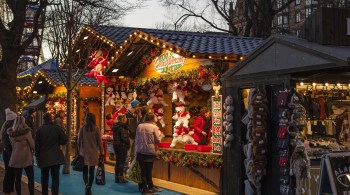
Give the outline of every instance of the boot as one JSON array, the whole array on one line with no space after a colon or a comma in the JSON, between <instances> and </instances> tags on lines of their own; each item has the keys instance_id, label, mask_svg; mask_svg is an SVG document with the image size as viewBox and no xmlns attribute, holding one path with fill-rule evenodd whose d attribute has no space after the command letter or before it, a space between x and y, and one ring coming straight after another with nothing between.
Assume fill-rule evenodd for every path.
<instances>
[{"instance_id":1,"label":"boot","mask_svg":"<svg viewBox=\"0 0 350 195\"><path fill-rule=\"evenodd\" d=\"M92 195L91 186L86 185L85 191L85 195Z\"/></svg>"}]
</instances>

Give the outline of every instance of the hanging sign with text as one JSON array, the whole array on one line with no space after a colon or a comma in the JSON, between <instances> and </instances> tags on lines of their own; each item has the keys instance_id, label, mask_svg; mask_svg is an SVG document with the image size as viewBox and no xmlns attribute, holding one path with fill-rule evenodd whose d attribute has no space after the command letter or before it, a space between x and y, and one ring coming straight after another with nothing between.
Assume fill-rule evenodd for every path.
<instances>
[{"instance_id":1,"label":"hanging sign with text","mask_svg":"<svg viewBox=\"0 0 350 195\"><path fill-rule=\"evenodd\" d=\"M324 155L321 160L320 177L319 185L318 190L318 195L325 194L349 195L350 195L350 152L344 152L342 153L333 153Z\"/></svg>"},{"instance_id":2,"label":"hanging sign with text","mask_svg":"<svg viewBox=\"0 0 350 195\"><path fill-rule=\"evenodd\" d=\"M164 53L155 59L154 67L157 73L170 73L175 71L182 67L184 65L185 61L186 58L175 53L170 52L166 52Z\"/></svg>"},{"instance_id":3,"label":"hanging sign with text","mask_svg":"<svg viewBox=\"0 0 350 195\"><path fill-rule=\"evenodd\" d=\"M213 142L212 140L213 149L213 153L221 154L222 152L222 97L220 94L218 97L212 96L211 100L212 102L212 136Z\"/></svg>"}]
</instances>

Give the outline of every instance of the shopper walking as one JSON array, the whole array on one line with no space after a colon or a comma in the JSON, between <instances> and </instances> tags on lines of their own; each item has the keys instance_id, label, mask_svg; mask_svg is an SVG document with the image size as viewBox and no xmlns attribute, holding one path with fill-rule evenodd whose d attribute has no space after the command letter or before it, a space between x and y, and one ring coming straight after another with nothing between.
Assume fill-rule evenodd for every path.
<instances>
[{"instance_id":1,"label":"shopper walking","mask_svg":"<svg viewBox=\"0 0 350 195\"><path fill-rule=\"evenodd\" d=\"M3 183L3 191L5 195L10 195L14 190L15 173L13 167L9 167L9 163L12 151L12 147L10 141L10 139L7 133L7 130L12 127L17 116L17 114L12 111L8 108L6 109L5 110L6 116L6 120L2 126L1 131L1 138L3 145L4 149L2 154L5 166L5 173Z\"/></svg>"},{"instance_id":2,"label":"shopper walking","mask_svg":"<svg viewBox=\"0 0 350 195\"><path fill-rule=\"evenodd\" d=\"M55 124L52 120L51 114L45 113L43 116L44 124L40 127L38 129L36 133L35 148L36 148L35 155L37 159L38 166L41 170L42 194L44 195L48 195L48 190L49 172L51 172L51 178L52 184L51 189L52 195L58 195L59 189L59 175L60 165L64 164L65 160L62 152L60 149L60 145L63 145L67 143L67 138L61 127Z\"/></svg>"},{"instance_id":3,"label":"shopper walking","mask_svg":"<svg viewBox=\"0 0 350 195\"><path fill-rule=\"evenodd\" d=\"M9 167L14 167L15 171L15 186L17 195L21 195L21 184L22 170L24 169L28 178L28 186L30 195L34 195L34 176L33 161L34 141L31 130L26 123L24 117L20 116L17 116L12 127L7 130L12 146L12 152L9 163Z\"/></svg>"},{"instance_id":4,"label":"shopper walking","mask_svg":"<svg viewBox=\"0 0 350 195\"><path fill-rule=\"evenodd\" d=\"M124 166L126 161L127 155L127 151L130 146L129 133L129 128L127 124L127 119L125 115L121 114L117 116L116 121L112 128L113 132L113 145L116 156L115 171L115 182L118 183L125 183L129 182L125 179Z\"/></svg>"},{"instance_id":5,"label":"shopper walking","mask_svg":"<svg viewBox=\"0 0 350 195\"><path fill-rule=\"evenodd\" d=\"M155 124L155 115L152 113L147 113L144 118L144 122L138 125L136 132L135 146L136 154L136 158L139 163L141 169L142 185L142 194L150 194L154 193L159 190L153 186L152 175L153 163L156 157L156 146L160 141L158 135L158 128Z\"/></svg>"},{"instance_id":6,"label":"shopper walking","mask_svg":"<svg viewBox=\"0 0 350 195\"><path fill-rule=\"evenodd\" d=\"M91 189L93 183L94 177L95 166L99 164L99 159L98 152L100 152L100 158L102 158L104 154L102 146L101 137L100 131L96 125L96 119L94 114L88 113L85 118L84 126L79 130L78 140L78 144L79 154L84 157L83 178L85 185L85 194L88 195L92 194Z\"/></svg>"}]
</instances>

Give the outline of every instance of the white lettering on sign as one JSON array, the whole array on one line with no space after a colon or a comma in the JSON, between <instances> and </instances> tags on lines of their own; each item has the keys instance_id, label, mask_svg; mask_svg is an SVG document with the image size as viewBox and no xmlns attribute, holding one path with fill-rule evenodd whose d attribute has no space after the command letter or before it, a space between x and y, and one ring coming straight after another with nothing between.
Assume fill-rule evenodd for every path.
<instances>
[{"instance_id":1,"label":"white lettering on sign","mask_svg":"<svg viewBox=\"0 0 350 195\"><path fill-rule=\"evenodd\" d=\"M350 35L350 18L345 19L347 20L347 35Z\"/></svg>"}]
</instances>

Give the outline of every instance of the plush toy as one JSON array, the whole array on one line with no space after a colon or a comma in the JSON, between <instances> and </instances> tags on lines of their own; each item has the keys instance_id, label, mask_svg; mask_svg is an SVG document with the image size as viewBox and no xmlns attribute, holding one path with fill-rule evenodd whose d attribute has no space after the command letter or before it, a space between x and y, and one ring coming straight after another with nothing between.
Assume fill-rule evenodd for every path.
<instances>
[{"instance_id":1,"label":"plush toy","mask_svg":"<svg viewBox=\"0 0 350 195\"><path fill-rule=\"evenodd\" d=\"M188 127L190 116L189 112L187 112L184 106L185 105L177 105L175 109L176 111L175 115L172 117L175 121L176 120L174 127L175 129L179 127L180 125L184 125L182 126L187 129Z\"/></svg>"},{"instance_id":2,"label":"plush toy","mask_svg":"<svg viewBox=\"0 0 350 195\"><path fill-rule=\"evenodd\" d=\"M114 101L115 95L113 93L113 88L111 87L107 87L105 98L105 106L113 105L111 106L115 105Z\"/></svg>"},{"instance_id":3,"label":"plush toy","mask_svg":"<svg viewBox=\"0 0 350 195\"><path fill-rule=\"evenodd\" d=\"M181 86L179 82L175 82L173 85L172 102L177 102L177 101L183 104L185 104L185 99L184 101L186 94L186 90L187 90L185 86ZM185 81L184 83L186 83Z\"/></svg>"},{"instance_id":4,"label":"plush toy","mask_svg":"<svg viewBox=\"0 0 350 195\"><path fill-rule=\"evenodd\" d=\"M163 93L164 95L163 91L163 89L162 91L159 87L155 92L155 97L157 97L157 99L158 103L162 104L163 106L167 106L169 105L165 103L163 97Z\"/></svg>"},{"instance_id":5,"label":"plush toy","mask_svg":"<svg viewBox=\"0 0 350 195\"><path fill-rule=\"evenodd\" d=\"M152 109L154 114L155 114L156 118L157 118L157 122L161 122L160 123L163 128L165 127L164 116L164 111L162 107L158 108L154 108Z\"/></svg>"},{"instance_id":6,"label":"plush toy","mask_svg":"<svg viewBox=\"0 0 350 195\"><path fill-rule=\"evenodd\" d=\"M98 84L102 82L103 82L106 84L110 83L110 80L105 76L102 73L109 61L108 60L108 51L105 49L101 49L103 50L97 50L88 58L93 58L87 66L93 69L88 73L85 74L85 76L92 77L94 77L97 81Z\"/></svg>"},{"instance_id":7,"label":"plush toy","mask_svg":"<svg viewBox=\"0 0 350 195\"><path fill-rule=\"evenodd\" d=\"M114 90L115 97L116 99L120 99L119 88L119 86L117 85L115 85Z\"/></svg>"},{"instance_id":8,"label":"plush toy","mask_svg":"<svg viewBox=\"0 0 350 195\"><path fill-rule=\"evenodd\" d=\"M185 129L182 125L175 128L174 126L174 131L172 143L171 143L170 147L175 147L177 143L181 142L184 143L190 143L196 145L198 145L198 143L194 141L194 140L191 135L193 134L193 131L189 131L186 127Z\"/></svg>"},{"instance_id":9,"label":"plush toy","mask_svg":"<svg viewBox=\"0 0 350 195\"><path fill-rule=\"evenodd\" d=\"M126 89L125 85L121 85L120 90L120 95L123 100L127 100L128 98L126 94Z\"/></svg>"}]
</instances>

